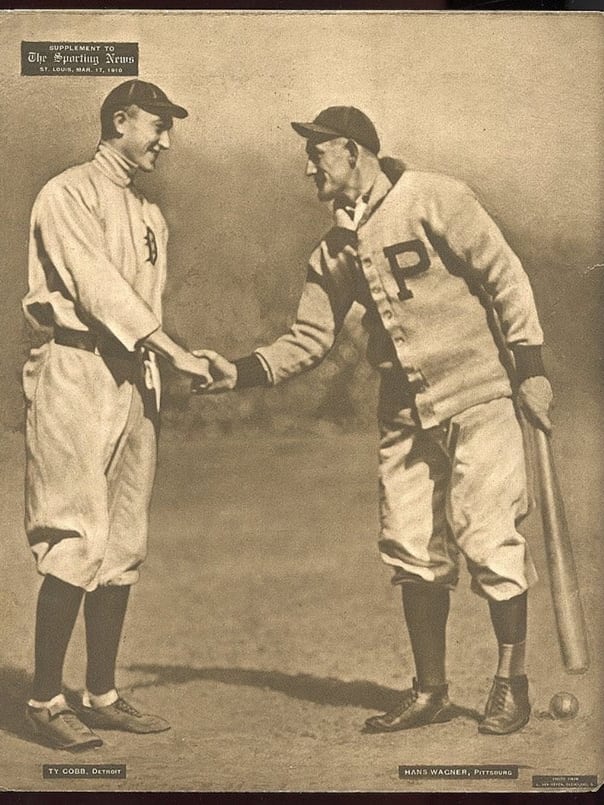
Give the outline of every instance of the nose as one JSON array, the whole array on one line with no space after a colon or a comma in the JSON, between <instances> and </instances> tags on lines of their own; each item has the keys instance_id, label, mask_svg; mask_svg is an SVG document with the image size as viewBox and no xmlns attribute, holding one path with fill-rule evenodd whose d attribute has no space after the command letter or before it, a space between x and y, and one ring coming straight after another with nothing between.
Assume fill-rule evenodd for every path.
<instances>
[{"instance_id":1,"label":"nose","mask_svg":"<svg viewBox=\"0 0 604 805\"><path fill-rule=\"evenodd\" d=\"M170 140L169 135L167 130L163 130L161 134L159 141L159 146L164 149L169 149L170 145Z\"/></svg>"},{"instance_id":2,"label":"nose","mask_svg":"<svg viewBox=\"0 0 604 805\"><path fill-rule=\"evenodd\" d=\"M316 175L318 171L317 167L312 160L309 159L307 162L305 174L307 176L311 176Z\"/></svg>"}]
</instances>

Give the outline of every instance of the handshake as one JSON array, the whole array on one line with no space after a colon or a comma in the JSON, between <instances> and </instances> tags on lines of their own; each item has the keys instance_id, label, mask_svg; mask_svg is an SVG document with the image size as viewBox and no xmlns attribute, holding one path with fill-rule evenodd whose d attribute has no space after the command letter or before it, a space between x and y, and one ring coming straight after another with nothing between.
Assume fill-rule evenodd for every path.
<instances>
[{"instance_id":1,"label":"handshake","mask_svg":"<svg viewBox=\"0 0 604 805\"><path fill-rule=\"evenodd\" d=\"M145 338L141 343L142 346L164 357L173 367L177 371L192 378L191 393L218 393L234 389L237 382L237 366L212 350L197 350L189 351L178 344L160 327Z\"/></svg>"},{"instance_id":2,"label":"handshake","mask_svg":"<svg viewBox=\"0 0 604 805\"><path fill-rule=\"evenodd\" d=\"M187 365L182 367L174 366L193 376L191 384L191 393L196 394L202 394L219 393L234 389L237 381L237 367L232 363L214 351L208 350L193 350L188 356Z\"/></svg>"}]
</instances>

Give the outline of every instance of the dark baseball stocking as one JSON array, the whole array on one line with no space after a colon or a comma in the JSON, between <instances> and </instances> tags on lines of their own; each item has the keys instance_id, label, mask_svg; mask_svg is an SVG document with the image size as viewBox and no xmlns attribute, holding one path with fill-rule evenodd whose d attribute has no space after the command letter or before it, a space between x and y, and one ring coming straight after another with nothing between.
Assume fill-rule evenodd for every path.
<instances>
[{"instance_id":1,"label":"dark baseball stocking","mask_svg":"<svg viewBox=\"0 0 604 805\"><path fill-rule=\"evenodd\" d=\"M504 601L497 601L489 600L490 615L499 647L499 660L497 672L497 676L509 678L515 676L519 676L525 674L525 643L527 631L527 592Z\"/></svg>"},{"instance_id":2,"label":"dark baseball stocking","mask_svg":"<svg viewBox=\"0 0 604 805\"><path fill-rule=\"evenodd\" d=\"M49 701L61 692L63 664L84 591L81 587L74 586L51 575L46 575L39 591L36 615L35 642L35 670L32 693L32 698L41 702Z\"/></svg>"},{"instance_id":3,"label":"dark baseball stocking","mask_svg":"<svg viewBox=\"0 0 604 805\"><path fill-rule=\"evenodd\" d=\"M415 662L417 680L421 690L427 690L432 687L440 686L446 683L445 661L446 643L446 627L449 610L449 590L438 586L408 583L402 586L403 607Z\"/></svg>"},{"instance_id":4,"label":"dark baseball stocking","mask_svg":"<svg viewBox=\"0 0 604 805\"><path fill-rule=\"evenodd\" d=\"M85 595L84 610L86 632L87 660L86 685L89 692L95 695L101 695L115 688L115 670L118 648L130 590L130 586L102 586Z\"/></svg>"}]
</instances>

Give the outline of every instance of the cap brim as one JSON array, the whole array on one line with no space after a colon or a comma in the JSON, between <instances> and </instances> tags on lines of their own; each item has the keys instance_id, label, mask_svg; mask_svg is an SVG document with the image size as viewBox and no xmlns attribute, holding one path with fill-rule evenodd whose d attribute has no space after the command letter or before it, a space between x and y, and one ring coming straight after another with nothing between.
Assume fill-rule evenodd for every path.
<instances>
[{"instance_id":1,"label":"cap brim","mask_svg":"<svg viewBox=\"0 0 604 805\"><path fill-rule=\"evenodd\" d=\"M291 127L300 135L305 138L324 137L330 137L334 138L344 136L339 133L331 129L312 123L291 122Z\"/></svg>"},{"instance_id":2,"label":"cap brim","mask_svg":"<svg viewBox=\"0 0 604 805\"><path fill-rule=\"evenodd\" d=\"M173 104L150 103L152 104L137 104L147 112L162 115L168 115L176 118L183 119L188 116L188 111L183 107Z\"/></svg>"}]
</instances>

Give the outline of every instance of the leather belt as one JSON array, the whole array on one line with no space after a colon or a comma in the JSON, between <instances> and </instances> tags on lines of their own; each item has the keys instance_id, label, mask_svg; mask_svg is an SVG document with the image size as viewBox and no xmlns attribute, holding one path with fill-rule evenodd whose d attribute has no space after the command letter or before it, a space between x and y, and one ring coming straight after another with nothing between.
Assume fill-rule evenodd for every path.
<instances>
[{"instance_id":1,"label":"leather belt","mask_svg":"<svg viewBox=\"0 0 604 805\"><path fill-rule=\"evenodd\" d=\"M110 336L102 336L90 331L82 331L57 327L54 331L54 339L57 344L87 351L103 356L127 359L132 359L136 357L138 353L128 351L118 340Z\"/></svg>"}]
</instances>

